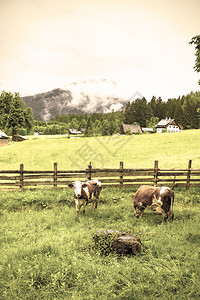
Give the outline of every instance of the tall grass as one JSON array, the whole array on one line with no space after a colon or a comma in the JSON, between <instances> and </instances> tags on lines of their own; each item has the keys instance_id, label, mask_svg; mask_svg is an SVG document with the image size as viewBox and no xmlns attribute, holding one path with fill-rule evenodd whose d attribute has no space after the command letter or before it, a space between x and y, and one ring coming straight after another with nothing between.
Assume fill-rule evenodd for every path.
<instances>
[{"instance_id":1,"label":"tall grass","mask_svg":"<svg viewBox=\"0 0 200 300\"><path fill-rule=\"evenodd\" d=\"M22 162L25 166L25 169L31 169L35 170L39 168L43 170L52 170L54 161L58 163L58 168L63 169L86 169L90 160L93 166L99 168L110 167L119 168L119 161L124 161L125 167L130 168L152 168L154 160L159 160L159 165L162 169L166 167L173 168L187 168L189 158L193 160L192 167L197 169L200 165L199 145L200 143L200 130L190 130L179 133L148 134L127 136L107 137L77 138L70 139L65 136L55 136L29 137L29 140L19 143L12 143L7 147L0 147L0 169L19 169L19 166Z\"/></svg>"},{"instance_id":2,"label":"tall grass","mask_svg":"<svg viewBox=\"0 0 200 300\"><path fill-rule=\"evenodd\" d=\"M161 217L150 211L144 213L143 220L139 221L133 216L132 197L135 191L130 189L123 190L108 188L102 190L98 208L94 213L89 205L84 216L81 212L79 219L77 219L73 201L73 190L46 191L4 192L0 193L1 221L1 272L0 281L1 299L155 299L199 299L199 267L200 252L199 248L200 238L200 189L182 190L175 190L175 219L173 223L161 224ZM141 238L143 245L143 252L136 256L125 256L119 257L114 253L104 257L94 248L93 235L97 229L113 229L134 233Z\"/></svg>"}]
</instances>

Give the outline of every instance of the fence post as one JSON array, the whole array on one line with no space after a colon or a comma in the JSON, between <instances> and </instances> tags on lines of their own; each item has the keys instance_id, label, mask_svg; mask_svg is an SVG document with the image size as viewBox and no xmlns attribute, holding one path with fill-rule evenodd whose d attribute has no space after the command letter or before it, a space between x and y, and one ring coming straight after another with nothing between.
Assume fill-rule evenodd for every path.
<instances>
[{"instance_id":1,"label":"fence post","mask_svg":"<svg viewBox=\"0 0 200 300\"><path fill-rule=\"evenodd\" d=\"M156 159L154 162L154 183L157 187L158 177L158 162Z\"/></svg>"},{"instance_id":2,"label":"fence post","mask_svg":"<svg viewBox=\"0 0 200 300\"><path fill-rule=\"evenodd\" d=\"M22 164L20 164L20 191L24 190L23 189L24 181L23 172L24 174L24 165Z\"/></svg>"},{"instance_id":3,"label":"fence post","mask_svg":"<svg viewBox=\"0 0 200 300\"><path fill-rule=\"evenodd\" d=\"M121 172L120 179L120 188L123 188L123 161L120 161L120 174Z\"/></svg>"},{"instance_id":4,"label":"fence post","mask_svg":"<svg viewBox=\"0 0 200 300\"><path fill-rule=\"evenodd\" d=\"M91 180L92 176L91 170L92 172L92 168L91 161L88 166L88 180Z\"/></svg>"},{"instance_id":5,"label":"fence post","mask_svg":"<svg viewBox=\"0 0 200 300\"><path fill-rule=\"evenodd\" d=\"M186 189L189 189L190 183L190 174L191 170L192 160L189 160L188 165L187 181L186 185Z\"/></svg>"},{"instance_id":6,"label":"fence post","mask_svg":"<svg viewBox=\"0 0 200 300\"><path fill-rule=\"evenodd\" d=\"M57 163L54 163L54 189L58 188L57 187Z\"/></svg>"}]
</instances>

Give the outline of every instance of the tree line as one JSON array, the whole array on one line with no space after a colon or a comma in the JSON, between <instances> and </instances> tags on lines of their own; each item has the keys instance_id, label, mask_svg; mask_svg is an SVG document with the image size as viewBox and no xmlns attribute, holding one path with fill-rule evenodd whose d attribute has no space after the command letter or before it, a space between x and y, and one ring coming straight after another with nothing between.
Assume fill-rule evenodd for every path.
<instances>
[{"instance_id":1,"label":"tree line","mask_svg":"<svg viewBox=\"0 0 200 300\"><path fill-rule=\"evenodd\" d=\"M112 111L111 113L94 113L90 115L84 114L68 114L56 115L54 119L47 122L34 120L33 117L32 109L25 106L18 93L11 94L13 93L3 91L0 97L0 129L9 135L17 133L24 135L33 134L35 128L36 129L46 135L63 134L68 134L71 128L79 130L85 128L84 135L89 136L111 135L115 133L120 133L121 124L137 124L143 127L154 127L162 119L169 117L176 120L185 129L195 129L200 128L200 92L192 92L186 96L170 99L164 102L161 97L157 98L154 95L149 103L144 97L127 103L123 110L116 112Z\"/></svg>"}]
</instances>

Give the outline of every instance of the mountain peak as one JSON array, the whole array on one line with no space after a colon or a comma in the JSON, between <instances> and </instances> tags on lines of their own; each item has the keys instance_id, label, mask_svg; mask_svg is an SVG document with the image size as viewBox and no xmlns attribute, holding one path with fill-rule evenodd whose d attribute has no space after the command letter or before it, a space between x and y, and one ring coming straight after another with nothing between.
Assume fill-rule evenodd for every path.
<instances>
[{"instance_id":1,"label":"mountain peak","mask_svg":"<svg viewBox=\"0 0 200 300\"><path fill-rule=\"evenodd\" d=\"M121 97L117 95L116 83L113 80L103 79L98 80L94 79L90 80L70 83L65 85L63 88L58 88L48 92L26 97L22 97L22 99L27 106L32 107L35 120L39 118L42 120L47 121L56 117L54 116L60 114L75 113L79 114L84 113L92 114L93 112L99 113L105 113L113 110L121 110L127 101Z\"/></svg>"}]
</instances>

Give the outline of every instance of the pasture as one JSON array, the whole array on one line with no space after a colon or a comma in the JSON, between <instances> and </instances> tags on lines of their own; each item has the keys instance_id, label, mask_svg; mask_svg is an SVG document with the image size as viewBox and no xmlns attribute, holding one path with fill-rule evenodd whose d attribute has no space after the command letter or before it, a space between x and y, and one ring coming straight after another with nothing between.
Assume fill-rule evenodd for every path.
<instances>
[{"instance_id":1,"label":"pasture","mask_svg":"<svg viewBox=\"0 0 200 300\"><path fill-rule=\"evenodd\" d=\"M98 209L94 212L88 205L85 215L77 218L73 200L73 190L66 188L54 190L44 189L7 192L0 192L1 243L0 270L0 299L112 299L199 299L200 241L200 188L182 189L175 189L175 198L174 209L175 217L173 223L161 224L162 217L151 211L145 211L142 221L134 218L132 197L136 189L130 189L104 188L101 193ZM200 138L200 130L192 130L177 134L138 135L129 137L68 138L64 136L50 137L51 136L32 137L27 141L20 143L12 143L7 147L0 148L0 169L18 169L20 163L24 163L26 169L52 169L53 163L57 162L60 169L71 169L86 168L90 160L95 167L119 167L119 161L123 160L126 167L152 167L155 159L159 160L160 167L175 168L187 167L188 160L192 158L192 168L199 168L200 164L199 146ZM98 249L94 249L93 236L97 229L113 229L133 233L139 236L143 244L143 251L138 256L118 256L114 253L107 256L101 254Z\"/></svg>"},{"instance_id":2,"label":"pasture","mask_svg":"<svg viewBox=\"0 0 200 300\"><path fill-rule=\"evenodd\" d=\"M200 299L199 285L200 253L199 247L200 239L200 189L175 190L175 202L174 206L175 218L173 223L161 224L162 217L151 211L145 211L142 221L137 220L133 215L132 196L135 191L127 189L126 190L107 188L102 190L98 208L95 212L88 205L85 216L81 213L78 220L73 201L73 191L69 189L53 191L48 190L0 193L1 211L1 232L2 242L0 259L1 263L1 274L0 285L2 294L1 299L153 299ZM93 236L97 229L111 229L134 233L140 237L143 244L143 251L136 256L126 256L118 257L115 253L104 257L98 250L94 249Z\"/></svg>"},{"instance_id":3,"label":"pasture","mask_svg":"<svg viewBox=\"0 0 200 300\"><path fill-rule=\"evenodd\" d=\"M199 152L200 138L200 129L197 130L190 130L179 133L148 134L127 136L76 138L69 138L66 136L36 136L29 137L29 140L22 142L9 144L9 147L0 147L0 169L19 169L19 165L23 162L25 169L33 170L52 170L54 161L58 163L58 168L63 170L80 169L86 169L91 160L93 168L119 168L119 161L124 161L124 168L152 168L155 160L159 160L159 168L187 168L189 159L192 159L192 168L199 168L200 164L200 156Z\"/></svg>"}]
</instances>

